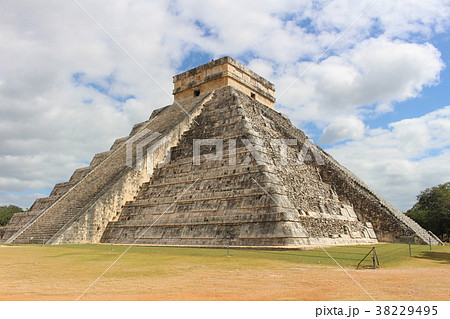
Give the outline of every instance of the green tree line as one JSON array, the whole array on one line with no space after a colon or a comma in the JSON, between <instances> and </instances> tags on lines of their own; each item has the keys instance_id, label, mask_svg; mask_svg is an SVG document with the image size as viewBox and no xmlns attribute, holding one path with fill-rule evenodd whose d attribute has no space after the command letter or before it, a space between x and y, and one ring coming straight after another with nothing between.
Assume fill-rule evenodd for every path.
<instances>
[{"instance_id":1,"label":"green tree line","mask_svg":"<svg viewBox=\"0 0 450 319\"><path fill-rule=\"evenodd\" d=\"M445 241L449 241L450 231L450 181L424 190L417 197L417 202L406 214L424 228L431 231Z\"/></svg>"},{"instance_id":2,"label":"green tree line","mask_svg":"<svg viewBox=\"0 0 450 319\"><path fill-rule=\"evenodd\" d=\"M24 211L23 209L17 206L13 205L10 205L6 206L0 206L0 227L3 226L5 226L15 213Z\"/></svg>"}]
</instances>

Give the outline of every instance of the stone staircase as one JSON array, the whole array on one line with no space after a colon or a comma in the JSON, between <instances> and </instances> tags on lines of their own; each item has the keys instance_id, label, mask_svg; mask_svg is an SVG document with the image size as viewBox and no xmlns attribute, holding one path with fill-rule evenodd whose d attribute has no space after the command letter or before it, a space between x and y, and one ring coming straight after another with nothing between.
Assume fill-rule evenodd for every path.
<instances>
[{"instance_id":1,"label":"stone staircase","mask_svg":"<svg viewBox=\"0 0 450 319\"><path fill-rule=\"evenodd\" d=\"M69 190L42 213L31 220L20 230L8 239L7 243L38 243L42 244L47 242L53 236L85 207L90 202L95 199L102 190L111 186L116 178L116 172L112 171L108 174L97 172L95 169L91 172L92 176L87 176ZM127 168L124 164L122 170Z\"/></svg>"},{"instance_id":2,"label":"stone staircase","mask_svg":"<svg viewBox=\"0 0 450 319\"><path fill-rule=\"evenodd\" d=\"M195 120L190 129L186 130L177 145L171 149L171 162L157 169L149 182L143 184L135 200L126 203L117 221L110 222L102 237L101 242L168 245L219 246L229 245L248 246L274 246L318 244L322 238L312 238L302 226L298 217L299 213L287 196L284 185L279 178L271 159L273 152L266 144L262 145L260 161L256 161L251 152L242 141L248 139L253 144L257 143L258 138L265 137L252 127L253 117L242 103L239 92L230 88L215 90L213 99L205 105L202 112ZM223 141L223 159L209 160L202 156L198 166L193 164L193 142L197 139L214 139ZM364 227L359 221L323 220L321 224L333 223L338 227ZM230 140L234 140L236 147L232 154L236 153L235 165L230 165ZM350 239L341 242L374 242L373 238ZM205 146L202 150L201 154L216 153L215 147ZM316 231L319 237L328 236L321 231ZM250 160L241 165L248 157ZM333 239L335 243L341 239Z\"/></svg>"},{"instance_id":3,"label":"stone staircase","mask_svg":"<svg viewBox=\"0 0 450 319\"><path fill-rule=\"evenodd\" d=\"M10 238L27 227L40 215L63 196L88 173L95 167L94 159L89 166L75 170L75 171L68 182L60 183L56 184L49 197L43 198L38 198L27 212L15 214L6 227L4 236L3 237L3 241L7 242L11 242Z\"/></svg>"},{"instance_id":4,"label":"stone staircase","mask_svg":"<svg viewBox=\"0 0 450 319\"><path fill-rule=\"evenodd\" d=\"M145 180L146 169L139 173L127 166L126 155L126 142L136 136L140 137L133 144L138 143L156 130L164 136L170 135L171 139L177 140L177 134L181 134L194 118L189 113L195 114L210 94L204 94L200 97L172 105L154 112L148 121L135 125L128 137L116 140L109 151L101 153L95 155L89 168L81 169L76 171L69 182L58 184L50 196L45 206L41 205L41 210L25 223L8 238L7 243L40 243L89 242L96 239L96 233L103 232L102 225L107 223L116 214L116 210L133 194L122 194L139 189L140 181ZM41 201L37 200L34 206L38 207ZM165 155L164 151L163 154L156 154L162 159Z\"/></svg>"},{"instance_id":5,"label":"stone staircase","mask_svg":"<svg viewBox=\"0 0 450 319\"><path fill-rule=\"evenodd\" d=\"M89 167L76 170L68 182L57 184L48 198L37 200L28 213L15 216L7 227L4 237L8 243L40 243L54 244L77 243L130 243L164 245L222 246L227 245L252 246L269 246L368 243L377 241L374 230L379 240L400 241L407 236L415 236L417 243L440 243L437 237L426 231L384 200L317 146L325 165L314 163L296 164L296 156L306 139L305 134L293 126L287 118L231 87L226 87L154 111L149 120L135 125L128 137L116 140L110 150L95 155ZM146 140L154 132L160 133L160 137L148 143L147 148L162 143L154 152L154 169L151 177L128 167L126 161L127 141L133 141L133 146ZM193 162L193 142L197 139L217 139L223 141L223 159L208 160L203 156L197 166ZM288 165L280 165L279 150L270 143L270 139L296 139L301 144L288 148ZM251 151L246 147L244 140L259 146L260 158L256 161ZM204 146L201 153L217 153L214 146ZM163 162L170 149L170 162ZM232 143L236 143L236 148L230 150Z\"/></svg>"}]
</instances>

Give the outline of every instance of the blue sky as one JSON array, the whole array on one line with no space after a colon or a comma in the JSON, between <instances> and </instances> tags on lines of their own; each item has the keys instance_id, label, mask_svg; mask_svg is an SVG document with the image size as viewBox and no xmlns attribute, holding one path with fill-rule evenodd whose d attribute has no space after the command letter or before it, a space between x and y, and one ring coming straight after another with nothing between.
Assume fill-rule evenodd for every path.
<instances>
[{"instance_id":1,"label":"blue sky","mask_svg":"<svg viewBox=\"0 0 450 319\"><path fill-rule=\"evenodd\" d=\"M393 111L367 121L367 124L372 128L380 127L387 128L389 123L401 120L409 117L413 118L422 116L445 105L450 105L450 36L447 34L439 34L428 41L433 44L441 53L441 58L446 67L440 74L440 80L438 84L424 88L418 97L401 102L396 103Z\"/></svg>"},{"instance_id":2,"label":"blue sky","mask_svg":"<svg viewBox=\"0 0 450 319\"><path fill-rule=\"evenodd\" d=\"M146 120L154 109L172 103L172 75L228 54L276 84L277 110L289 116L294 124L303 130L317 143L366 182L372 188L403 211L410 208L421 189L449 181L450 163L450 39L449 32L450 2L446 0L361 1L339 0L233 1L133 0L112 3L106 0L80 2L132 57L134 61L72 1L49 0L45 2L4 0L0 4L0 64L0 203L29 207L37 197L47 196L55 183L68 180L75 169L87 165L96 153L108 150L115 139L127 135L134 124ZM302 78L298 77L339 38L337 42ZM153 78L142 72L136 60ZM294 81L294 86L281 96Z\"/></svg>"}]
</instances>

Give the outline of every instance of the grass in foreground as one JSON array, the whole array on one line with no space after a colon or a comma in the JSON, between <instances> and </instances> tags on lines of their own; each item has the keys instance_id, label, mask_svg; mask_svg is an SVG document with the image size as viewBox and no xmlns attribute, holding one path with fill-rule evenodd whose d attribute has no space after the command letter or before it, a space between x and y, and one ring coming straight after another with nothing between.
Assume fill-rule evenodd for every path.
<instances>
[{"instance_id":1,"label":"grass in foreground","mask_svg":"<svg viewBox=\"0 0 450 319\"><path fill-rule=\"evenodd\" d=\"M176 259L179 261L184 260L194 264L214 264L218 262L222 266L239 264L246 267L253 267L266 266L272 262L279 261L299 264L330 265L334 266L335 262L328 256L327 251L342 267L355 269L360 260L375 246L381 269L403 266L425 265L429 267L450 264L450 246L433 246L431 250L427 245L411 245L412 258L410 257L408 244L385 244L326 247L326 252L320 248L309 250L274 250L236 249L230 248L230 258L224 259L227 255L226 249L214 248L190 248L134 246L122 257L129 266L142 266L170 264ZM18 245L19 249L8 249L8 255L20 255L22 260L35 261L42 259L49 263L53 260L59 264L67 263L71 265L112 262L129 246L93 245L69 245L53 246L31 245ZM372 265L371 253L361 265L363 268ZM5 261L5 256L1 259Z\"/></svg>"},{"instance_id":2,"label":"grass in foreground","mask_svg":"<svg viewBox=\"0 0 450 319\"><path fill-rule=\"evenodd\" d=\"M138 299L151 300L287 300L366 300L360 290L322 249L274 251L242 249L230 249L231 258L227 257L226 249L212 249L136 246L131 248L89 292L84 298L102 300L134 300ZM74 300L123 253L129 246L90 245L44 246L38 245L0 246L0 300ZM447 298L448 293L444 291L448 284L446 280L450 266L450 247L434 246L431 252L428 246L412 246L413 257L409 257L408 245L394 244L376 244L381 270L355 270L356 265L373 246L345 246L324 248L332 257L365 285L373 289L378 298L392 299L425 298L424 291L433 298ZM364 265L371 265L370 257Z\"/></svg>"}]
</instances>

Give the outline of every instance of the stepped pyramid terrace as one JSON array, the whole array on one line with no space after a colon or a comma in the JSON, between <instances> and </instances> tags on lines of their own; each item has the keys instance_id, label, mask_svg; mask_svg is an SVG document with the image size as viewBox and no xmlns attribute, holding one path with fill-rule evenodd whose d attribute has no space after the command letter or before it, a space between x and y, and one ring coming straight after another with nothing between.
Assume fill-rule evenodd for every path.
<instances>
[{"instance_id":1,"label":"stepped pyramid terrace","mask_svg":"<svg viewBox=\"0 0 450 319\"><path fill-rule=\"evenodd\" d=\"M117 139L108 151L95 155L88 167L77 169L68 182L57 184L47 198L37 199L29 211L15 214L7 226L2 241L9 243L35 243L56 244L101 243L200 246L289 246L399 242L413 239L415 243L438 243L438 239L384 200L354 175L312 142L283 115L275 110L274 85L230 57L224 57L174 76L174 103L154 111L148 120L135 125L128 136Z\"/></svg>"}]
</instances>

